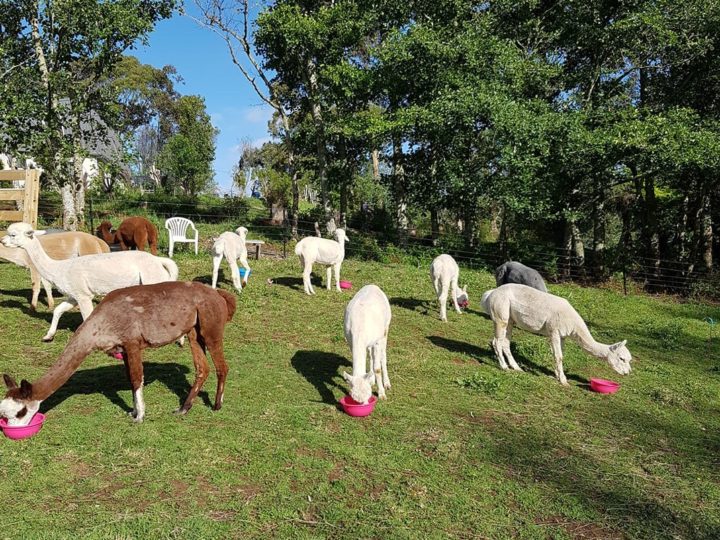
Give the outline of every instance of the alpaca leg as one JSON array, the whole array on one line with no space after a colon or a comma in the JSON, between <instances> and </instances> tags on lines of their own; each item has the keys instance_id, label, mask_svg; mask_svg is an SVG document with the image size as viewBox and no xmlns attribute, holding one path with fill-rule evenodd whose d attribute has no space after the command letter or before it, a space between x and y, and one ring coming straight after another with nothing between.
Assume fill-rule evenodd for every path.
<instances>
[{"instance_id":1,"label":"alpaca leg","mask_svg":"<svg viewBox=\"0 0 720 540\"><path fill-rule=\"evenodd\" d=\"M447 322L447 316L446 312L447 306L448 284L442 283L441 288L439 299L440 311L441 320Z\"/></svg>"},{"instance_id":2,"label":"alpaca leg","mask_svg":"<svg viewBox=\"0 0 720 540\"><path fill-rule=\"evenodd\" d=\"M134 422L139 423L143 421L145 414L145 405L143 391L144 378L141 349L133 345L126 345L123 357L127 373L133 393L134 409L129 413L132 417Z\"/></svg>"},{"instance_id":3,"label":"alpaca leg","mask_svg":"<svg viewBox=\"0 0 720 540\"><path fill-rule=\"evenodd\" d=\"M82 298L77 300L83 319L84 321L89 317L93 310L94 306L91 298Z\"/></svg>"},{"instance_id":4,"label":"alpaca leg","mask_svg":"<svg viewBox=\"0 0 720 540\"><path fill-rule=\"evenodd\" d=\"M555 374L560 383L565 386L570 386L564 373L563 364L562 340L558 333L553 333L550 339L551 348L555 358Z\"/></svg>"},{"instance_id":5,"label":"alpaca leg","mask_svg":"<svg viewBox=\"0 0 720 540\"><path fill-rule=\"evenodd\" d=\"M72 309L78 305L75 299L69 297L66 301L61 302L54 310L50 328L47 333L42 339L43 341L47 342L52 341L56 333L59 320L63 313Z\"/></svg>"},{"instance_id":6,"label":"alpaca leg","mask_svg":"<svg viewBox=\"0 0 720 540\"><path fill-rule=\"evenodd\" d=\"M303 273L303 279L304 287L306 294L310 295L315 294L315 292L311 282L312 262L308 261L305 261L305 265Z\"/></svg>"},{"instance_id":7,"label":"alpaca leg","mask_svg":"<svg viewBox=\"0 0 720 540\"><path fill-rule=\"evenodd\" d=\"M197 331L194 327L187 335L188 337L195 367L196 375L195 380L187 397L183 405L177 412L181 414L185 414L192 407L193 401L199 392L208 376L209 368L204 349L199 343Z\"/></svg>"},{"instance_id":8,"label":"alpaca leg","mask_svg":"<svg viewBox=\"0 0 720 540\"><path fill-rule=\"evenodd\" d=\"M36 311L40 292L41 284L41 279L39 273L34 268L30 268L32 289L31 306Z\"/></svg>"},{"instance_id":9,"label":"alpaca leg","mask_svg":"<svg viewBox=\"0 0 720 540\"><path fill-rule=\"evenodd\" d=\"M215 254L213 257L213 265L212 284L212 288L215 289L217 288L217 284L219 273L219 269L222 259L222 254Z\"/></svg>"},{"instance_id":10,"label":"alpaca leg","mask_svg":"<svg viewBox=\"0 0 720 540\"><path fill-rule=\"evenodd\" d=\"M387 336L380 341L380 356L383 384L385 388L390 389L391 385L389 378L387 366L387 354L386 356L387 348Z\"/></svg>"},{"instance_id":11,"label":"alpaca leg","mask_svg":"<svg viewBox=\"0 0 720 540\"><path fill-rule=\"evenodd\" d=\"M510 367L511 368L516 371L523 371L517 363L512 354L510 346L511 342L512 332L514 324L512 320L509 320L506 329L505 334L505 339L503 345L503 351L508 362Z\"/></svg>"},{"instance_id":12,"label":"alpaca leg","mask_svg":"<svg viewBox=\"0 0 720 540\"><path fill-rule=\"evenodd\" d=\"M49 309L54 309L55 305L53 296L52 291L52 284L48 281L42 278L41 277L41 282L46 294L47 304ZM37 297L36 300L37 302Z\"/></svg>"},{"instance_id":13,"label":"alpaca leg","mask_svg":"<svg viewBox=\"0 0 720 540\"><path fill-rule=\"evenodd\" d=\"M371 362L372 364L371 369L373 370L375 382L378 390L378 397L381 399L386 399L385 389L383 384L381 355L382 357L381 344L377 343L371 347Z\"/></svg>"},{"instance_id":14,"label":"alpaca leg","mask_svg":"<svg viewBox=\"0 0 720 540\"><path fill-rule=\"evenodd\" d=\"M207 347L210 352L212 360L216 370L217 380L216 400L215 401L214 410L220 410L223 403L225 382L229 368L225 359L222 339L216 340L207 340Z\"/></svg>"},{"instance_id":15,"label":"alpaca leg","mask_svg":"<svg viewBox=\"0 0 720 540\"><path fill-rule=\"evenodd\" d=\"M335 281L336 290L339 292L341 291L340 282L340 277L341 263L339 263L334 265Z\"/></svg>"},{"instance_id":16,"label":"alpaca leg","mask_svg":"<svg viewBox=\"0 0 720 540\"><path fill-rule=\"evenodd\" d=\"M459 306L457 301L458 291L458 278L454 277L451 281L451 287L452 299L454 307L457 313L463 314Z\"/></svg>"},{"instance_id":17,"label":"alpaca leg","mask_svg":"<svg viewBox=\"0 0 720 540\"><path fill-rule=\"evenodd\" d=\"M501 369L507 370L508 366L504 357L504 351L505 331L507 324L500 321L495 321L495 337L492 341L492 345L498 359Z\"/></svg>"},{"instance_id":18,"label":"alpaca leg","mask_svg":"<svg viewBox=\"0 0 720 540\"><path fill-rule=\"evenodd\" d=\"M238 292L242 292L242 286L239 274L239 270L237 264L237 262L234 257L230 257L226 256L226 259L229 266L232 277L233 284L238 291Z\"/></svg>"},{"instance_id":19,"label":"alpaca leg","mask_svg":"<svg viewBox=\"0 0 720 540\"><path fill-rule=\"evenodd\" d=\"M331 290L332 276L332 266L328 266L326 270L327 280L326 287L328 291Z\"/></svg>"},{"instance_id":20,"label":"alpaca leg","mask_svg":"<svg viewBox=\"0 0 720 540\"><path fill-rule=\"evenodd\" d=\"M243 268L246 270L245 275L242 280L242 286L246 286L249 278L249 274L251 270L249 266L247 257L247 253L245 251L239 258L240 262Z\"/></svg>"}]
</instances>

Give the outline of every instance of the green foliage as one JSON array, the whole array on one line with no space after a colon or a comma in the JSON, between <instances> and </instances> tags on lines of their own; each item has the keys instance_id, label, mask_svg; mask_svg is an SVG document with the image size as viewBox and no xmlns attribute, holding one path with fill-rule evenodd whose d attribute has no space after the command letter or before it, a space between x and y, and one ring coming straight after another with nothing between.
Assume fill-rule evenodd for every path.
<instances>
[{"instance_id":1,"label":"green foliage","mask_svg":"<svg viewBox=\"0 0 720 540\"><path fill-rule=\"evenodd\" d=\"M455 382L460 387L490 395L496 395L501 391L503 384L501 378L497 376L489 376L480 372L476 372L471 375L466 377L456 379Z\"/></svg>"}]
</instances>

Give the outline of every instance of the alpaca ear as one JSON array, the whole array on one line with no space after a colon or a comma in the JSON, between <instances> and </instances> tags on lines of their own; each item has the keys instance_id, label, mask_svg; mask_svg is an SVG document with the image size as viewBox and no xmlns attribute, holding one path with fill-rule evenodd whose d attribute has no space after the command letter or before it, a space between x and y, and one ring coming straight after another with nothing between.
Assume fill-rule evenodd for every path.
<instances>
[{"instance_id":1,"label":"alpaca ear","mask_svg":"<svg viewBox=\"0 0 720 540\"><path fill-rule=\"evenodd\" d=\"M35 232L35 236L46 235L47 233L47 231L45 230L36 230Z\"/></svg>"},{"instance_id":2,"label":"alpaca ear","mask_svg":"<svg viewBox=\"0 0 720 540\"><path fill-rule=\"evenodd\" d=\"M17 384L13 377L7 374L4 374L3 377L5 384L6 385L8 389L12 389L17 388Z\"/></svg>"},{"instance_id":3,"label":"alpaca ear","mask_svg":"<svg viewBox=\"0 0 720 540\"><path fill-rule=\"evenodd\" d=\"M342 375L345 381L349 382L351 381L351 377L350 376L347 372L348 371L344 371L343 370Z\"/></svg>"},{"instance_id":4,"label":"alpaca ear","mask_svg":"<svg viewBox=\"0 0 720 540\"><path fill-rule=\"evenodd\" d=\"M29 399L32 394L32 384L27 381L28 380L22 379L20 386L20 392L18 396L21 399Z\"/></svg>"},{"instance_id":5,"label":"alpaca ear","mask_svg":"<svg viewBox=\"0 0 720 540\"><path fill-rule=\"evenodd\" d=\"M467 285L465 285L462 290L463 290L464 293L467 293Z\"/></svg>"},{"instance_id":6,"label":"alpaca ear","mask_svg":"<svg viewBox=\"0 0 720 540\"><path fill-rule=\"evenodd\" d=\"M34 237L35 231L31 229L25 232L25 236L31 239L35 238Z\"/></svg>"},{"instance_id":7,"label":"alpaca ear","mask_svg":"<svg viewBox=\"0 0 720 540\"><path fill-rule=\"evenodd\" d=\"M620 348L625 346L627 342L627 340L623 340L623 341L616 343L610 346L610 350L614 352Z\"/></svg>"}]
</instances>

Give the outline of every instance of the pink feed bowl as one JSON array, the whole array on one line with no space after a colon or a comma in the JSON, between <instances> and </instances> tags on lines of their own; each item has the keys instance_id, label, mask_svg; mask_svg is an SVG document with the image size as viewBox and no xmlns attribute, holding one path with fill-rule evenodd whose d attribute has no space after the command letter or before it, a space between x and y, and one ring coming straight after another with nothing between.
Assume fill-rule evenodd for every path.
<instances>
[{"instance_id":1,"label":"pink feed bowl","mask_svg":"<svg viewBox=\"0 0 720 540\"><path fill-rule=\"evenodd\" d=\"M361 404L352 399L350 396L345 396L339 400L344 410L348 415L356 417L362 417L370 415L376 405L377 399L375 396L371 396L368 404Z\"/></svg>"},{"instance_id":2,"label":"pink feed bowl","mask_svg":"<svg viewBox=\"0 0 720 540\"><path fill-rule=\"evenodd\" d=\"M339 283L341 289L349 289L352 287L352 283L348 281L343 281L342 279Z\"/></svg>"},{"instance_id":3,"label":"pink feed bowl","mask_svg":"<svg viewBox=\"0 0 720 540\"><path fill-rule=\"evenodd\" d=\"M5 418L0 419L0 427L3 431L6 437L16 440L28 438L36 434L41 428L45 419L45 415L38 412L33 417L30 423L25 426L8 426Z\"/></svg>"},{"instance_id":4,"label":"pink feed bowl","mask_svg":"<svg viewBox=\"0 0 720 540\"><path fill-rule=\"evenodd\" d=\"M590 386L593 391L600 393L607 394L611 394L617 392L620 386L620 384L616 382L608 380L596 378L590 378Z\"/></svg>"}]
</instances>

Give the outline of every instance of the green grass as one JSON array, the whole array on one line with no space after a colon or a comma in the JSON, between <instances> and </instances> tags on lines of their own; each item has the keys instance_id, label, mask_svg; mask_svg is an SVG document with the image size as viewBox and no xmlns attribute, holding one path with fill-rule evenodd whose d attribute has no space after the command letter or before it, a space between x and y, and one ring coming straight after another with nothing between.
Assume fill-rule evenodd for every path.
<instances>
[{"instance_id":1,"label":"green grass","mask_svg":"<svg viewBox=\"0 0 720 540\"><path fill-rule=\"evenodd\" d=\"M384 288L394 308L387 355L392 389L368 419L346 417L335 404L346 390L340 373L351 365L342 330L343 310L351 295L318 288L317 297L304 296L295 259L251 261L250 285L238 298L238 311L226 330L225 349L231 367L223 410L213 413L202 394L185 418L172 414L190 386L192 365L189 350L171 346L146 352L146 421L135 426L125 414L133 402L122 364L100 353L91 355L72 378L41 407L48 419L40 434L25 441L0 440L1 538L546 538L717 538L720 533L719 439L720 337L703 318L719 318L718 308L573 286L551 286L552 292L567 297L587 321L596 338L607 343L626 338L635 358L633 373L621 379L605 365L567 342L565 369L572 386L564 389L553 377L550 351L546 340L517 330L513 347L524 373L501 372L489 347L493 325L478 311L481 292L493 285L490 274L463 269L461 282L467 281L472 309L460 316L449 310L447 325L439 320L426 267L346 261L342 273L357 288L372 281ZM81 319L77 312L64 315L54 344L41 343L51 317L47 309L29 311L29 277L24 269L2 264L0 371L33 380L52 365ZM191 256L184 245L176 257L183 278L210 281L210 256ZM620 392L608 397L587 391L587 379L597 376L622 380ZM204 388L213 400L216 382L211 375ZM221 287L232 290L225 266Z\"/></svg>"}]
</instances>

